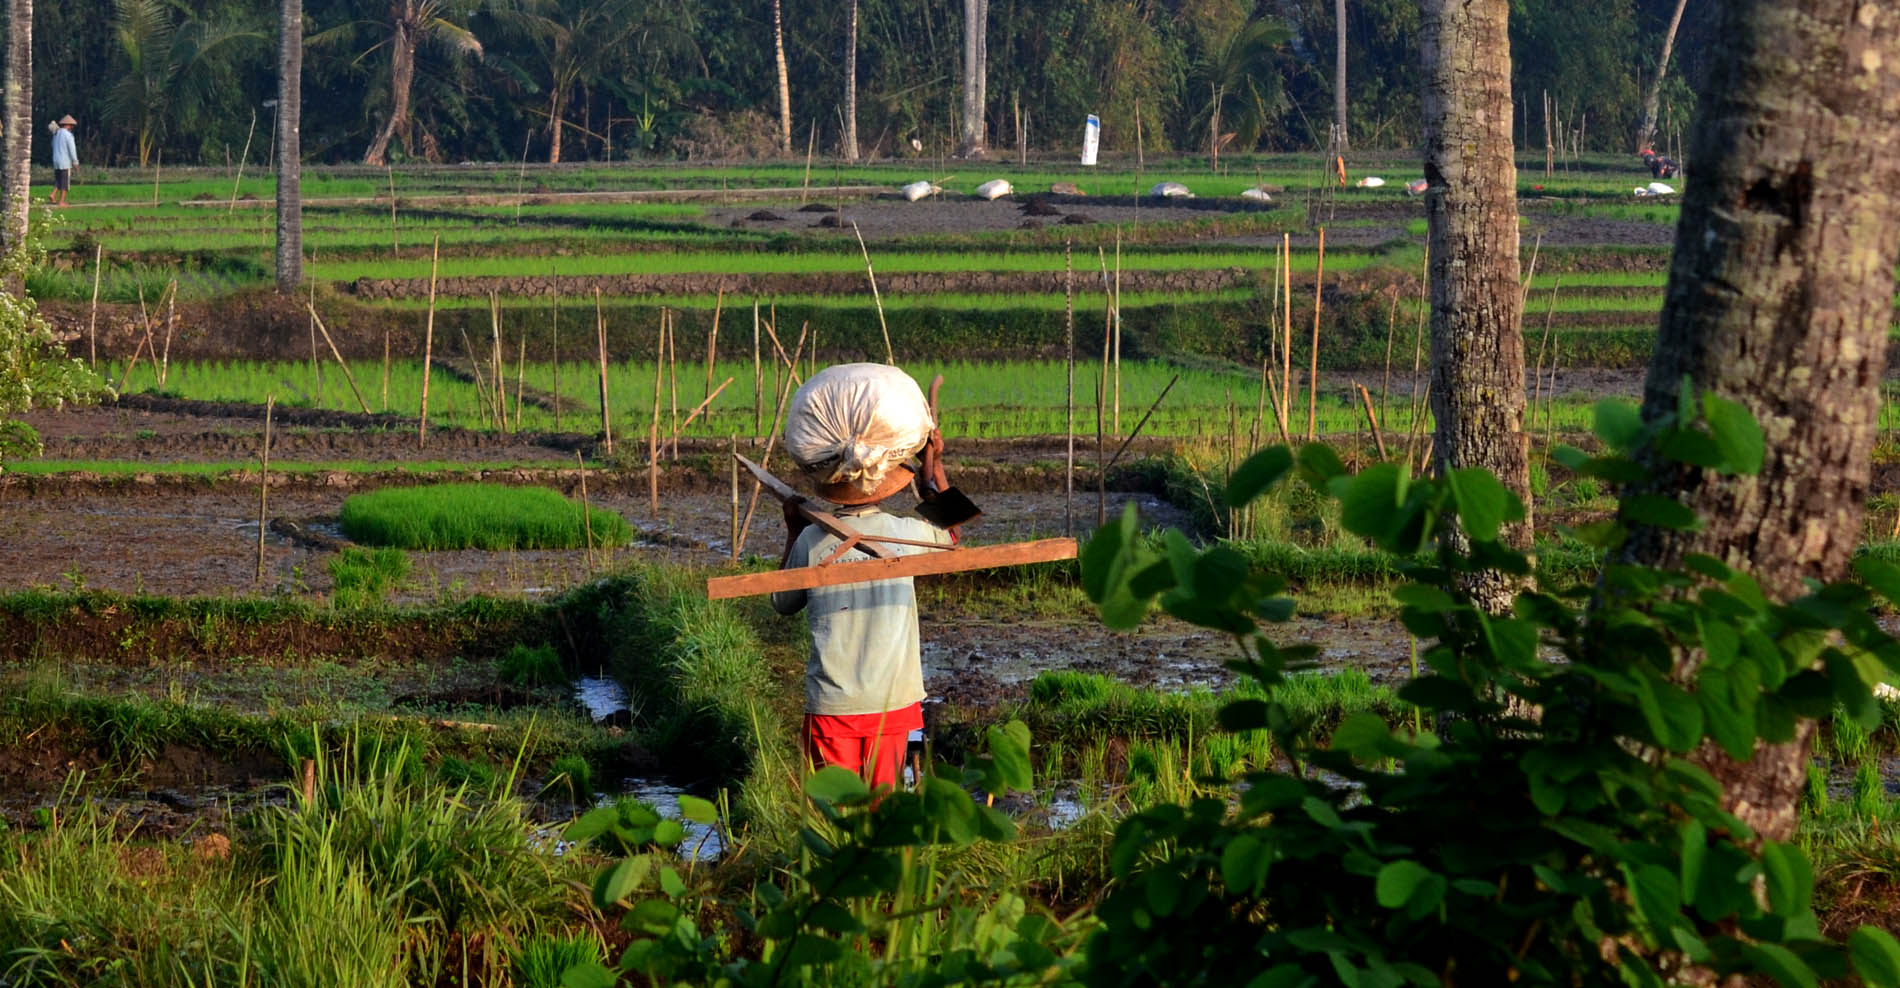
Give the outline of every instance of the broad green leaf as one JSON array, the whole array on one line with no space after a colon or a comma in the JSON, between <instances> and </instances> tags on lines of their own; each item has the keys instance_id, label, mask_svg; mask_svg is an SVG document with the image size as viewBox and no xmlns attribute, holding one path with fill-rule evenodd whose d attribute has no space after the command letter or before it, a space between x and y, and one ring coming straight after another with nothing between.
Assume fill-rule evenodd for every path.
<instances>
[{"instance_id":1,"label":"broad green leaf","mask_svg":"<svg viewBox=\"0 0 1900 988\"><path fill-rule=\"evenodd\" d=\"M1726 469L1735 473L1751 475L1760 472L1764 460L1765 446L1764 435L1754 416L1744 405L1710 392L1703 396L1703 413L1715 443L1721 449Z\"/></svg>"},{"instance_id":2,"label":"broad green leaf","mask_svg":"<svg viewBox=\"0 0 1900 988\"><path fill-rule=\"evenodd\" d=\"M686 890L686 886L676 870L670 866L664 866L660 872L660 887L666 896L673 899L678 899Z\"/></svg>"},{"instance_id":3,"label":"broad green leaf","mask_svg":"<svg viewBox=\"0 0 1900 988\"><path fill-rule=\"evenodd\" d=\"M678 844L685 836L684 828L679 821L664 818L654 825L652 839L653 843L663 847L671 847Z\"/></svg>"},{"instance_id":4,"label":"broad green leaf","mask_svg":"<svg viewBox=\"0 0 1900 988\"><path fill-rule=\"evenodd\" d=\"M805 781L804 790L808 797L835 805L851 800L861 799L869 795L869 788L859 775L841 766L828 765L815 772Z\"/></svg>"},{"instance_id":5,"label":"broad green leaf","mask_svg":"<svg viewBox=\"0 0 1900 988\"><path fill-rule=\"evenodd\" d=\"M1231 892L1242 895L1255 894L1266 878L1271 860L1271 853L1258 838L1250 834L1241 834L1229 842L1222 852L1220 866L1223 880Z\"/></svg>"},{"instance_id":6,"label":"broad green leaf","mask_svg":"<svg viewBox=\"0 0 1900 988\"><path fill-rule=\"evenodd\" d=\"M1388 862L1379 869L1375 882L1375 893L1378 904L1387 909L1397 909L1403 907L1426 880L1433 877L1433 873L1421 864L1410 859Z\"/></svg>"},{"instance_id":7,"label":"broad green leaf","mask_svg":"<svg viewBox=\"0 0 1900 988\"><path fill-rule=\"evenodd\" d=\"M1225 495L1225 505L1236 508L1246 505L1280 480L1292 469L1294 464L1292 451L1286 446L1277 445L1256 452L1235 469L1229 481Z\"/></svg>"},{"instance_id":8,"label":"broad green leaf","mask_svg":"<svg viewBox=\"0 0 1900 988\"><path fill-rule=\"evenodd\" d=\"M1863 925L1848 936L1848 947L1855 971L1873 988L1900 988L1900 944L1890 932L1877 927Z\"/></svg>"},{"instance_id":9,"label":"broad green leaf","mask_svg":"<svg viewBox=\"0 0 1900 988\"><path fill-rule=\"evenodd\" d=\"M1331 447L1323 443L1314 442L1302 446L1297 455L1297 464L1302 478L1312 487L1323 492L1327 490L1330 481L1347 473L1345 466Z\"/></svg>"},{"instance_id":10,"label":"broad green leaf","mask_svg":"<svg viewBox=\"0 0 1900 988\"><path fill-rule=\"evenodd\" d=\"M1626 864L1625 869L1632 897L1643 920L1660 935L1679 921L1682 898L1677 876L1658 865L1648 864L1633 869Z\"/></svg>"},{"instance_id":11,"label":"broad green leaf","mask_svg":"<svg viewBox=\"0 0 1900 988\"><path fill-rule=\"evenodd\" d=\"M1767 895L1771 912L1782 917L1793 917L1805 912L1810 906L1813 888L1813 877L1811 867L1804 853L1794 845L1770 841L1765 843L1760 854L1767 885Z\"/></svg>"},{"instance_id":12,"label":"broad green leaf","mask_svg":"<svg viewBox=\"0 0 1900 988\"><path fill-rule=\"evenodd\" d=\"M1340 523L1348 532L1384 543L1405 519L1397 512L1402 470L1400 464L1387 462L1368 467L1350 480L1340 499L1341 507Z\"/></svg>"},{"instance_id":13,"label":"broad green leaf","mask_svg":"<svg viewBox=\"0 0 1900 988\"><path fill-rule=\"evenodd\" d=\"M1379 715L1368 712L1359 712L1351 715L1344 719L1334 731L1330 746L1334 750L1345 751L1359 757L1376 757L1378 743L1390 737L1390 730Z\"/></svg>"},{"instance_id":14,"label":"broad green leaf","mask_svg":"<svg viewBox=\"0 0 1900 988\"><path fill-rule=\"evenodd\" d=\"M1476 541L1495 541L1503 522L1514 516L1521 517L1521 505L1513 505L1514 497L1488 470L1476 467L1455 469L1448 474L1448 480L1464 530Z\"/></svg>"},{"instance_id":15,"label":"broad green leaf","mask_svg":"<svg viewBox=\"0 0 1900 988\"><path fill-rule=\"evenodd\" d=\"M1801 958L1785 947L1775 943L1749 943L1743 942L1741 949L1750 962L1770 975L1785 988L1817 988L1818 980L1814 972Z\"/></svg>"},{"instance_id":16,"label":"broad green leaf","mask_svg":"<svg viewBox=\"0 0 1900 988\"><path fill-rule=\"evenodd\" d=\"M1900 567L1869 556L1862 556L1853 560L1853 568L1861 580L1891 603L1900 603Z\"/></svg>"},{"instance_id":17,"label":"broad green leaf","mask_svg":"<svg viewBox=\"0 0 1900 988\"><path fill-rule=\"evenodd\" d=\"M1643 433L1643 424L1637 407L1626 400L1615 398L1603 398L1594 407L1594 431L1606 444L1620 451L1628 451L1638 443Z\"/></svg>"},{"instance_id":18,"label":"broad green leaf","mask_svg":"<svg viewBox=\"0 0 1900 988\"><path fill-rule=\"evenodd\" d=\"M994 794L1009 790L1027 791L1033 787L1033 777L1030 761L1028 729L1021 721L1013 721L1005 727L991 726L987 732L991 771L986 774L986 788Z\"/></svg>"},{"instance_id":19,"label":"broad green leaf","mask_svg":"<svg viewBox=\"0 0 1900 988\"><path fill-rule=\"evenodd\" d=\"M619 813L617 807L609 806L592 810L576 819L563 830L564 839L578 843L586 841L603 833L617 825L619 821Z\"/></svg>"},{"instance_id":20,"label":"broad green leaf","mask_svg":"<svg viewBox=\"0 0 1900 988\"><path fill-rule=\"evenodd\" d=\"M604 869L597 877L593 891L595 906L604 909L626 898L644 882L652 867L652 859L643 854L623 859Z\"/></svg>"},{"instance_id":21,"label":"broad green leaf","mask_svg":"<svg viewBox=\"0 0 1900 988\"><path fill-rule=\"evenodd\" d=\"M561 975L561 988L613 988L617 983L616 975L600 963L591 961L568 967Z\"/></svg>"},{"instance_id":22,"label":"broad green leaf","mask_svg":"<svg viewBox=\"0 0 1900 988\"><path fill-rule=\"evenodd\" d=\"M711 824L717 821L718 816L715 804L703 798L683 794L677 797L682 816L687 820L698 823Z\"/></svg>"},{"instance_id":23,"label":"broad green leaf","mask_svg":"<svg viewBox=\"0 0 1900 988\"><path fill-rule=\"evenodd\" d=\"M1631 522L1672 530L1692 531L1699 527L1699 521L1693 510L1673 498L1656 494L1636 494L1623 499L1621 506L1621 516Z\"/></svg>"}]
</instances>

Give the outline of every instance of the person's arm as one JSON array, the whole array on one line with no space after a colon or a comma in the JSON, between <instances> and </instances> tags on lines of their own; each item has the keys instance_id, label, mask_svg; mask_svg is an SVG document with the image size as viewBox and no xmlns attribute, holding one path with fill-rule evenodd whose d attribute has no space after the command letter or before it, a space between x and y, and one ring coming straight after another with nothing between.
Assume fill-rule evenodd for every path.
<instances>
[{"instance_id":1,"label":"person's arm","mask_svg":"<svg viewBox=\"0 0 1900 988\"><path fill-rule=\"evenodd\" d=\"M920 454L921 471L917 479L921 490L926 499L950 487L943 464L944 443L940 432L933 428ZM953 526L945 530L950 534L950 544L960 544L960 526Z\"/></svg>"},{"instance_id":2,"label":"person's arm","mask_svg":"<svg viewBox=\"0 0 1900 988\"><path fill-rule=\"evenodd\" d=\"M795 549L801 535L811 523L798 508L803 502L803 498L792 498L784 502L784 517L787 531L785 546L781 556L780 569L790 568ZM802 609L807 603L806 590L801 590L777 591L771 594L772 607L781 615L790 615Z\"/></svg>"}]
</instances>

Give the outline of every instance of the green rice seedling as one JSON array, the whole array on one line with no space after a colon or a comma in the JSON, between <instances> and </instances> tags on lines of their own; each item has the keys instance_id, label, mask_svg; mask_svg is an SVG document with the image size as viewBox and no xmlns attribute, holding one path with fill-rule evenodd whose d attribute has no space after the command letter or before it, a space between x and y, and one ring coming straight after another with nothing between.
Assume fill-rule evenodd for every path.
<instances>
[{"instance_id":1,"label":"green rice seedling","mask_svg":"<svg viewBox=\"0 0 1900 988\"><path fill-rule=\"evenodd\" d=\"M494 766L484 761L466 759L456 756L445 756L435 767L435 778L444 785L454 788L462 788L479 793L493 793L500 776Z\"/></svg>"},{"instance_id":2,"label":"green rice seedling","mask_svg":"<svg viewBox=\"0 0 1900 988\"><path fill-rule=\"evenodd\" d=\"M1837 708L1828 723L1829 743L1835 759L1846 764L1861 764L1867 761L1872 750L1872 732L1846 713L1843 709Z\"/></svg>"},{"instance_id":3,"label":"green rice seedling","mask_svg":"<svg viewBox=\"0 0 1900 988\"><path fill-rule=\"evenodd\" d=\"M584 512L582 506L554 491L535 487L512 487L490 484L446 484L386 489L348 497L339 513L344 534L362 543L420 550L469 549L577 549L591 543L597 546L623 546L632 540L633 528L615 512L599 509Z\"/></svg>"},{"instance_id":4,"label":"green rice seedling","mask_svg":"<svg viewBox=\"0 0 1900 988\"><path fill-rule=\"evenodd\" d=\"M522 687L558 686L568 682L568 676L557 652L551 645L543 644L539 645L515 644L499 660L498 674L502 681Z\"/></svg>"},{"instance_id":5,"label":"green rice seedling","mask_svg":"<svg viewBox=\"0 0 1900 988\"><path fill-rule=\"evenodd\" d=\"M1805 784L1801 799L1801 807L1805 818L1816 819L1824 817L1829 811L1831 800L1828 788L1828 773L1826 768L1817 762L1811 762L1807 769Z\"/></svg>"},{"instance_id":6,"label":"green rice seedling","mask_svg":"<svg viewBox=\"0 0 1900 988\"><path fill-rule=\"evenodd\" d=\"M325 563L333 580L333 603L340 608L357 608L379 603L408 576L411 558L400 548L366 549L352 546L345 548Z\"/></svg>"},{"instance_id":7,"label":"green rice seedling","mask_svg":"<svg viewBox=\"0 0 1900 988\"><path fill-rule=\"evenodd\" d=\"M304 988L349 984L377 988L396 988L409 983L404 956L410 937L405 926L402 893L389 887L389 876L376 874L376 866L347 845L351 835L335 818L298 828L304 832L274 849L274 872L266 903L241 929L244 956L262 982ZM287 827L265 833L284 837Z\"/></svg>"},{"instance_id":8,"label":"green rice seedling","mask_svg":"<svg viewBox=\"0 0 1900 988\"><path fill-rule=\"evenodd\" d=\"M1871 822L1887 821L1891 816L1893 801L1887 792L1878 759L1869 758L1859 763L1856 768L1853 781L1852 812L1856 818Z\"/></svg>"},{"instance_id":9,"label":"green rice seedling","mask_svg":"<svg viewBox=\"0 0 1900 988\"><path fill-rule=\"evenodd\" d=\"M523 988L560 988L564 985L563 976L570 967L601 962L605 955L598 938L590 935L557 936L538 932L523 944L514 955L513 968L517 984Z\"/></svg>"},{"instance_id":10,"label":"green rice seedling","mask_svg":"<svg viewBox=\"0 0 1900 988\"><path fill-rule=\"evenodd\" d=\"M583 757L576 755L567 755L556 759L551 766L545 792L552 792L577 806L590 803L596 791L592 765Z\"/></svg>"}]
</instances>

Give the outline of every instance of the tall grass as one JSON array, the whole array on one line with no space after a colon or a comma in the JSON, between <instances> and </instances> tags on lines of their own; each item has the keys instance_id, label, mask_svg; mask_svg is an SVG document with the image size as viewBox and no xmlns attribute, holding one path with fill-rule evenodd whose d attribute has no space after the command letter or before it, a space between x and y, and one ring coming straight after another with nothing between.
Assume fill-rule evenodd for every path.
<instances>
[{"instance_id":1,"label":"tall grass","mask_svg":"<svg viewBox=\"0 0 1900 988\"><path fill-rule=\"evenodd\" d=\"M474 549L564 549L626 545L633 537L632 527L619 514L602 509L587 509L549 489L485 484L445 484L406 488L392 488L350 496L339 513L342 530L351 538L367 544L419 550Z\"/></svg>"}]
</instances>

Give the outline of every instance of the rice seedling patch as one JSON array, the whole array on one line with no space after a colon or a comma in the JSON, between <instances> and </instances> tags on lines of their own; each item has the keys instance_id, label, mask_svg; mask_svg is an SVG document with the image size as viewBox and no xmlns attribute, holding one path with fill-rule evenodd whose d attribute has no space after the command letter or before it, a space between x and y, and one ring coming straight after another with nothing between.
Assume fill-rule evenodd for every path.
<instances>
[{"instance_id":1,"label":"rice seedling patch","mask_svg":"<svg viewBox=\"0 0 1900 988\"><path fill-rule=\"evenodd\" d=\"M342 531L352 539L365 544L426 551L454 549L567 549L628 544L634 531L621 515L600 509L588 510L550 489L486 484L444 484L388 489L355 495L346 500L339 515Z\"/></svg>"}]
</instances>

